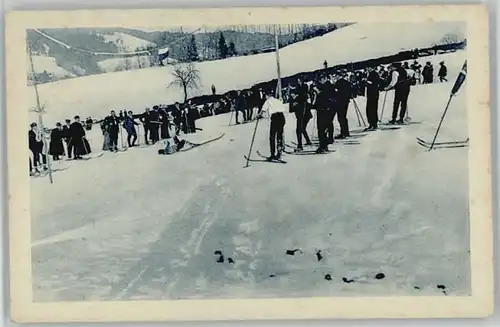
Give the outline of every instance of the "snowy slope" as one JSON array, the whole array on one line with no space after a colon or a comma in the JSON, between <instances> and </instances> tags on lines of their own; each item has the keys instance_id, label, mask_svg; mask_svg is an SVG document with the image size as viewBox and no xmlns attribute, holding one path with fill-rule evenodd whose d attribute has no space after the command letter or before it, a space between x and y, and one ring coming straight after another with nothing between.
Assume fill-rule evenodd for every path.
<instances>
[{"instance_id":1,"label":"snowy slope","mask_svg":"<svg viewBox=\"0 0 500 327\"><path fill-rule=\"evenodd\" d=\"M286 156L287 164L253 163L250 168L242 169L254 125L250 124L228 127L229 114L199 120L205 134L227 133L223 139L206 146L175 156L158 156L155 148L137 148L85 162L70 162L69 169L54 174L55 184L50 185L47 179L32 179L32 249L35 301L211 298L299 296L443 295L436 285L445 285L449 295L467 295L470 290L467 202L467 148L447 149L428 152L416 144L415 137L431 138L466 53L462 52L446 56L451 82L414 87L409 98L409 110L414 124L395 130L382 130L366 135L358 134L359 145L333 145L334 153L322 156ZM460 140L467 137L465 93L461 93L452 101L440 140ZM254 149L268 153L268 121L263 120L257 132ZM295 117L288 114L284 137L288 143L295 139ZM350 128L353 136L358 128L352 102L349 111ZM94 148L99 149L103 138L97 129L90 136ZM393 93L389 91L384 116L385 122L390 115ZM215 250L222 250L227 262L217 264ZM290 257L285 251L299 248L302 252ZM382 272L387 276L379 281L373 277ZM358 98L357 103L364 111L364 98ZM324 259L318 261L315 254L319 249ZM342 281L343 277L356 280L349 284ZM228 256L235 260L234 264L227 263ZM312 121L308 132L315 133ZM332 281L325 280L326 274L331 274Z\"/></svg>"},{"instance_id":2,"label":"snowy slope","mask_svg":"<svg viewBox=\"0 0 500 327\"><path fill-rule=\"evenodd\" d=\"M386 23L366 24L359 23L338 30L322 36L287 46L280 51L282 76L286 76L301 72L322 68L323 61L327 59L330 66L351 61L363 60L396 53L402 50L431 46L439 42L445 35L454 34L464 37L465 26L461 23L397 24ZM101 117L113 109L127 108L136 111L143 111L146 106L183 100L183 94L181 89L167 87L172 78L172 67L164 67L97 75L62 81L40 86L41 98L49 111L46 116L51 123L79 114L87 116ZM203 62L196 65L201 75L202 88L189 94L191 96L211 93L211 84L215 85L219 94L231 90L249 87L256 83L276 78L276 70L275 53L266 53L251 56L237 57L217 61ZM396 27L400 32L396 40L393 31ZM32 107L36 99L32 96Z\"/></svg>"},{"instance_id":3,"label":"snowy slope","mask_svg":"<svg viewBox=\"0 0 500 327\"><path fill-rule=\"evenodd\" d=\"M116 44L121 51L131 52L135 51L139 48L143 48L149 46L154 46L155 43L124 33L115 32L111 34L101 34L106 42Z\"/></svg>"},{"instance_id":4,"label":"snowy slope","mask_svg":"<svg viewBox=\"0 0 500 327\"><path fill-rule=\"evenodd\" d=\"M68 71L57 65L55 57L46 56L42 56L36 55L32 56L34 67L36 73L42 73L45 71L57 77L65 77L70 76L72 77L76 75ZM29 58L27 58L27 64L29 68L30 66Z\"/></svg>"}]
</instances>

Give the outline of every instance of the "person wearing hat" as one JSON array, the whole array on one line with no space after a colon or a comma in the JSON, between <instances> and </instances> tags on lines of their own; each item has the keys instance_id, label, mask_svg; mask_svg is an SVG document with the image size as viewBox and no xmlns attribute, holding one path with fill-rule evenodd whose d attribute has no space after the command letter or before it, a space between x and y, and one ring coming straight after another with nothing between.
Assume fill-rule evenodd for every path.
<instances>
[{"instance_id":1,"label":"person wearing hat","mask_svg":"<svg viewBox=\"0 0 500 327\"><path fill-rule=\"evenodd\" d=\"M329 133L329 144L333 143L333 119L336 112L337 117L340 127L340 133L334 138L339 139L344 139L350 136L350 134L348 122L347 115L349 104L353 91L351 87L351 83L348 81L352 74L345 72L337 81L334 86L335 90L335 110L333 115Z\"/></svg>"},{"instance_id":2,"label":"person wearing hat","mask_svg":"<svg viewBox=\"0 0 500 327\"><path fill-rule=\"evenodd\" d=\"M65 125L63 126L62 131L63 138L66 144L66 155L68 159L71 159L72 157L73 149L73 145L71 141L70 132L71 121L70 119L66 119L65 121Z\"/></svg>"},{"instance_id":3,"label":"person wearing hat","mask_svg":"<svg viewBox=\"0 0 500 327\"><path fill-rule=\"evenodd\" d=\"M319 80L319 84L314 86L314 90L316 94L315 99L314 106L318 115L316 120L318 133L319 142L319 146L315 152L319 154L324 153L328 151L328 128L330 124L333 120L333 116L332 111L334 110L332 101L333 95L334 90L332 85L327 79L325 75L320 75Z\"/></svg>"},{"instance_id":4,"label":"person wearing hat","mask_svg":"<svg viewBox=\"0 0 500 327\"><path fill-rule=\"evenodd\" d=\"M407 109L407 102L409 95L412 83L413 76L412 76L410 71L403 68L400 63L394 63L392 66L392 77L391 82L386 89L386 91L394 88L395 92L393 105L392 120L388 123L393 124L397 123L402 124L404 123L404 119ZM398 111L399 113L399 120L396 121L398 115ZM399 107L401 110L399 111Z\"/></svg>"},{"instance_id":5,"label":"person wearing hat","mask_svg":"<svg viewBox=\"0 0 500 327\"><path fill-rule=\"evenodd\" d=\"M149 145L149 141L151 137L150 133L151 129L152 121L152 115L149 108L145 108L145 112L141 115L140 121L142 122L144 131L145 143L147 145Z\"/></svg>"},{"instance_id":6,"label":"person wearing hat","mask_svg":"<svg viewBox=\"0 0 500 327\"><path fill-rule=\"evenodd\" d=\"M30 129L28 133L29 148L32 153L33 157L33 165L36 172L39 172L39 167L46 171L47 167L45 166L47 163L45 154L43 154L43 142L41 133L38 129L37 124L33 122L30 125ZM42 162L40 162L40 158L42 158Z\"/></svg>"},{"instance_id":7,"label":"person wearing hat","mask_svg":"<svg viewBox=\"0 0 500 327\"><path fill-rule=\"evenodd\" d=\"M262 118L265 113L269 117L271 121L270 126L270 133L269 137L270 145L270 155L267 159L268 161L281 160L281 152L284 146L283 141L283 135L285 123L286 123L284 114L285 110L285 106L282 101L274 97L271 93L265 94L266 100L262 107L262 111L260 116L257 118Z\"/></svg>"},{"instance_id":8,"label":"person wearing hat","mask_svg":"<svg viewBox=\"0 0 500 327\"><path fill-rule=\"evenodd\" d=\"M107 128L109 134L110 142L110 151L114 152L118 152L118 147L117 147L119 131L120 119L116 116L116 112L113 110L111 110L110 115L105 118L105 125ZM123 116L123 111L121 111L121 112Z\"/></svg>"},{"instance_id":9,"label":"person wearing hat","mask_svg":"<svg viewBox=\"0 0 500 327\"><path fill-rule=\"evenodd\" d=\"M364 131L372 131L377 130L378 126L378 108L379 96L381 80L379 75L373 67L368 67L368 76L366 80L366 114L369 125Z\"/></svg>"},{"instance_id":10,"label":"person wearing hat","mask_svg":"<svg viewBox=\"0 0 500 327\"><path fill-rule=\"evenodd\" d=\"M423 80L423 84L428 84L433 83L433 78L434 70L432 65L430 61L429 60L423 68L422 73Z\"/></svg>"},{"instance_id":11,"label":"person wearing hat","mask_svg":"<svg viewBox=\"0 0 500 327\"><path fill-rule=\"evenodd\" d=\"M289 104L289 111L295 113L296 119L296 127L297 147L296 151L300 151L303 150L302 141L302 136L304 137L307 145L311 145L311 142L307 133L307 125L310 120L312 116L310 109L307 102L308 101L309 89L307 84L303 83L302 79L298 78L297 81L297 85L291 94L291 98Z\"/></svg>"},{"instance_id":12,"label":"person wearing hat","mask_svg":"<svg viewBox=\"0 0 500 327\"><path fill-rule=\"evenodd\" d=\"M447 77L447 68L444 63L444 61L441 61L440 64L440 68L438 72L438 77L440 78L440 82L446 81L446 82L448 81L446 77Z\"/></svg>"},{"instance_id":13,"label":"person wearing hat","mask_svg":"<svg viewBox=\"0 0 500 327\"><path fill-rule=\"evenodd\" d=\"M88 152L85 145L84 140L86 134L84 128L80 121L80 117L78 115L74 117L74 121L71 125L69 131L71 141L74 151L74 160L78 160L83 158L80 156L87 154Z\"/></svg>"},{"instance_id":14,"label":"person wearing hat","mask_svg":"<svg viewBox=\"0 0 500 327\"><path fill-rule=\"evenodd\" d=\"M51 132L51 136L49 150L49 154L52 155L54 161L56 161L60 160L60 156L64 155L63 134L63 130L62 126L60 122L56 122L56 126Z\"/></svg>"}]
</instances>

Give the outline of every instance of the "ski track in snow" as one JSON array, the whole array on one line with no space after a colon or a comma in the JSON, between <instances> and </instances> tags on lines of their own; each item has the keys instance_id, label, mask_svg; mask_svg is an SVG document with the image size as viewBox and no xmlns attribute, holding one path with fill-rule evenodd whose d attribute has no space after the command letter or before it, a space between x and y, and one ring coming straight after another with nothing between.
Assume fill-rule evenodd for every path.
<instances>
[{"instance_id":1,"label":"ski track in snow","mask_svg":"<svg viewBox=\"0 0 500 327\"><path fill-rule=\"evenodd\" d=\"M357 145L334 144L335 153L322 156L287 156L288 165L272 165L257 162L243 170L254 124L228 127L229 115L221 115L200 120L201 133L190 137L207 138L226 132L223 139L191 151L170 156L157 156L157 147L133 148L118 154L105 153L103 157L83 162L66 162L70 169L54 174L55 184L49 185L47 178L32 179L32 252L35 301L125 300L313 296L402 295L441 295L435 285L445 284L449 295L467 295L470 290L468 242L467 177L467 148L428 151L416 144L415 136L430 139L440 117L454 79L466 57L463 51L446 58L452 82L414 87L409 99L410 117L422 123L405 126L398 130L373 132L359 137ZM454 99L442 130L442 140L459 140L467 137L464 97L462 92ZM268 152L268 123L265 119L259 127L253 151ZM295 140L295 117L287 114L285 139ZM94 151L98 151L103 138L96 126L89 136ZM352 102L349 111L350 130L359 130ZM392 108L393 92L388 92L384 121L388 121ZM213 251L222 251L225 261L219 264ZM359 97L355 100L364 114L365 100ZM286 256L286 250L299 249L303 252ZM377 281L374 275L381 272L387 276ZM310 134L314 129L314 118L307 127ZM318 261L315 254L320 249L324 259ZM356 281L348 284L342 281L343 276ZM142 127L138 127L139 140L143 141ZM332 281L325 281L325 274L332 275Z\"/></svg>"}]
</instances>

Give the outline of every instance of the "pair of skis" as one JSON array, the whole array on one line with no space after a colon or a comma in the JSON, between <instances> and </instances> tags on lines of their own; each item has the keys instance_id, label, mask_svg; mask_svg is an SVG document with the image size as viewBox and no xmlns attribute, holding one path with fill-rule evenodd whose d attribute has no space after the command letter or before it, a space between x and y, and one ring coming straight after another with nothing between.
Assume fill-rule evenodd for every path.
<instances>
[{"instance_id":1,"label":"pair of skis","mask_svg":"<svg viewBox=\"0 0 500 327\"><path fill-rule=\"evenodd\" d=\"M246 155L244 155L244 158L250 162L262 162L277 163L286 164L287 162L281 159L270 159L270 158L265 156L258 151L256 151L256 153L261 159L256 159L250 158Z\"/></svg>"},{"instance_id":2,"label":"pair of skis","mask_svg":"<svg viewBox=\"0 0 500 327\"><path fill-rule=\"evenodd\" d=\"M203 142L199 143L195 143L187 141L186 141L192 147L182 149L176 152L186 152L193 149L216 141L224 137L226 133L222 133L221 135Z\"/></svg>"},{"instance_id":3,"label":"pair of skis","mask_svg":"<svg viewBox=\"0 0 500 327\"><path fill-rule=\"evenodd\" d=\"M439 142L435 142L433 145L432 142L429 142L417 137L417 140L418 144L430 150L432 148L454 148L467 147L469 142L469 138L463 141L455 141Z\"/></svg>"}]
</instances>

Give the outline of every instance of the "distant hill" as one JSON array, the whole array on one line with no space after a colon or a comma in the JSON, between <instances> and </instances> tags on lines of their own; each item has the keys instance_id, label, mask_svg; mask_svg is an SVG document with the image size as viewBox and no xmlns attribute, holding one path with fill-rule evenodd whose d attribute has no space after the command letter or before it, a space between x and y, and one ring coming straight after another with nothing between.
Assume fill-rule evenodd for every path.
<instances>
[{"instance_id":1,"label":"distant hill","mask_svg":"<svg viewBox=\"0 0 500 327\"><path fill-rule=\"evenodd\" d=\"M182 61L193 60L192 48L193 40L196 48L196 55L195 60L201 61L221 59L220 39L222 33L227 49L227 56L247 55L274 50L274 35L272 31L261 26L238 26L227 28L220 31L207 31L201 30L191 35L186 31L144 31L136 29L118 28L110 28L90 29L86 28L58 29L45 29L41 31L51 37L70 46L69 49L46 37L32 30L28 30L27 41L37 59L35 63L36 78L38 83L51 82L61 79L126 70L137 69L158 65L157 54L153 51L151 56L146 55L131 57L92 54L101 52L110 53L127 53L144 50L149 50L164 46L168 46L170 50L169 59L166 64ZM325 25L287 25L280 31L280 47L313 37L318 36L349 24L336 24L332 23ZM28 76L28 83L33 82L33 75L29 71ZM88 52L75 50L74 48L88 50Z\"/></svg>"}]
</instances>

